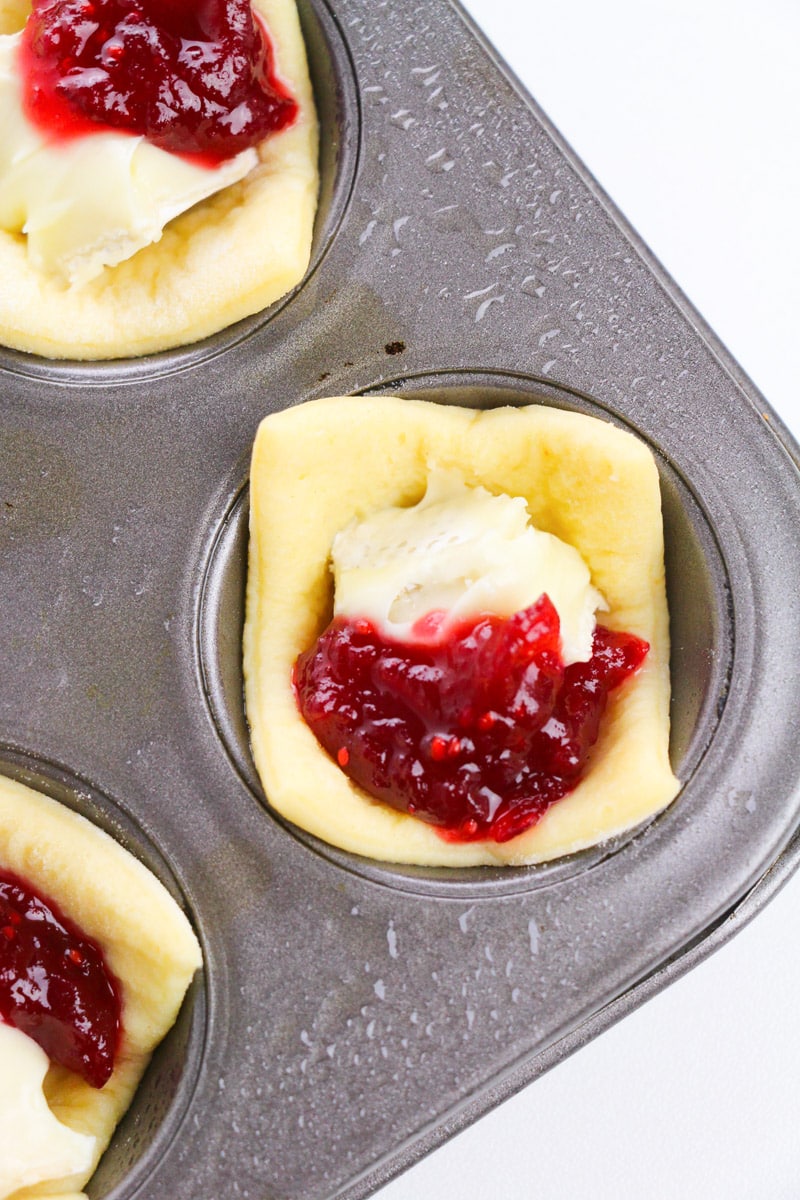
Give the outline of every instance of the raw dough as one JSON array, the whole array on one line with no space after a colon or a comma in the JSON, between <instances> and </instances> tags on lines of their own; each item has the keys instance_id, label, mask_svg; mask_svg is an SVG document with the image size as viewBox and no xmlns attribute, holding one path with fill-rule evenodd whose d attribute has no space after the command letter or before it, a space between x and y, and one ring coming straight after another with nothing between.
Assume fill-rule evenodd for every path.
<instances>
[{"instance_id":1,"label":"raw dough","mask_svg":"<svg viewBox=\"0 0 800 1200\"><path fill-rule=\"evenodd\" d=\"M0 344L54 358L91 359L135 356L193 342L267 307L299 283L308 265L318 189L316 119L303 42L294 0L253 0L253 6L264 18L274 47L277 75L287 83L300 108L295 124L259 146L260 165L244 179L171 221L160 240L83 286L69 288L35 270L27 261L23 236L0 231ZM20 29L26 12L18 0L0 0L0 34Z\"/></svg>"},{"instance_id":2,"label":"raw dough","mask_svg":"<svg viewBox=\"0 0 800 1200\"><path fill-rule=\"evenodd\" d=\"M270 804L288 819L331 844L374 859L428 865L522 864L547 860L590 846L636 825L664 807L679 790L669 764L669 646L658 469L648 448L637 438L595 418L536 405L480 411L393 397L335 398L307 403L265 419L254 445L251 475L250 556L244 648L245 695L255 761ZM446 843L428 824L378 803L349 781L319 745L298 712L290 681L296 655L310 646L330 619L332 598L329 556L332 539L351 519L390 505L417 503L424 492L430 461L462 471L466 483L526 498L533 524L575 546L590 567L593 583L609 602L602 623L644 637L652 647L642 670L612 697L589 772L573 792L555 804L537 825L509 842Z\"/></svg>"},{"instance_id":3,"label":"raw dough","mask_svg":"<svg viewBox=\"0 0 800 1200\"><path fill-rule=\"evenodd\" d=\"M92 1173L115 1128L129 1104L151 1054L173 1024L191 980L202 961L198 942L184 914L152 873L104 832L62 805L16 781L0 776L0 866L15 874L55 902L82 931L101 945L109 967L122 986L123 1038L113 1074L103 1089L94 1089L77 1074L52 1064L45 1081L45 1094L56 1117L71 1129L99 1138L90 1174L50 1182L45 1193L60 1200L76 1198ZM24 1200L44 1194L42 1185L15 1191L12 1200Z\"/></svg>"}]
</instances>

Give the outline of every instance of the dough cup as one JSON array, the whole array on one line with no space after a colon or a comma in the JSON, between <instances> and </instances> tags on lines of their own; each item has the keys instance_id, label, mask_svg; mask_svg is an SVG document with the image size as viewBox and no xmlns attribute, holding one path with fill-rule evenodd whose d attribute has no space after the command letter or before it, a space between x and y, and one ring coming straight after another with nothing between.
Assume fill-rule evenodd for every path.
<instances>
[{"instance_id":1,"label":"dough cup","mask_svg":"<svg viewBox=\"0 0 800 1200\"><path fill-rule=\"evenodd\" d=\"M199 945L186 917L164 887L147 868L98 827L56 801L15 780L0 775L0 867L17 875L57 904L82 931L101 945L109 968L121 985L123 1036L114 1071L103 1089L95 1089L74 1073L53 1063L45 1080L45 1094L55 1115L68 1127L98 1139L91 1171L85 1176L48 1181L46 1194L59 1200L71 1200L87 1182L131 1100L152 1053L174 1023L187 990L202 960ZM14 1200L43 1195L43 1184L15 1192Z\"/></svg>"},{"instance_id":2,"label":"dough cup","mask_svg":"<svg viewBox=\"0 0 800 1200\"><path fill-rule=\"evenodd\" d=\"M669 763L669 642L659 481L653 455L639 439L595 418L536 405L479 412L395 397L321 399L267 418L260 427L254 446L251 475L250 555L244 647L245 698L255 762L271 805L290 821L339 848L382 861L432 866L517 865L549 860L585 848L634 827L669 803L679 788ZM317 741L299 714L291 686L292 665L330 620L332 600L329 554L334 534L353 518L386 506L415 504L422 496L429 461L461 470L467 483L526 497L533 523L577 547L610 607L602 622L645 638L652 646L643 669L612 696L589 768L577 789L555 804L535 826L508 842L447 843L426 823L374 801L343 774Z\"/></svg>"},{"instance_id":3,"label":"dough cup","mask_svg":"<svg viewBox=\"0 0 800 1200\"><path fill-rule=\"evenodd\" d=\"M203 201L168 224L161 239L84 286L69 288L29 266L24 235L0 231L0 342L12 348L54 358L97 359L137 356L195 342L267 307L300 283L308 267L319 183L317 122L302 35L294 0L253 0L253 8L263 16L274 48L277 73L300 105L294 124L259 145L259 164L244 180ZM11 32L22 19L19 5L0 4L0 31Z\"/></svg>"}]
</instances>

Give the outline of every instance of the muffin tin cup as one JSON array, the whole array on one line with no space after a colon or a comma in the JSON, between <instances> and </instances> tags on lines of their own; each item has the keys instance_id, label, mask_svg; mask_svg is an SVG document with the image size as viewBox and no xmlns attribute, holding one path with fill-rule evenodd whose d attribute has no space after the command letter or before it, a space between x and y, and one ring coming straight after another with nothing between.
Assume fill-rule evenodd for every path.
<instances>
[{"instance_id":1,"label":"muffin tin cup","mask_svg":"<svg viewBox=\"0 0 800 1200\"><path fill-rule=\"evenodd\" d=\"M24 771L107 826L178 889L203 942L206 970L90 1187L93 1198L361 1197L700 959L752 914L795 865L800 752L790 718L800 691L800 667L787 645L799 623L797 450L760 397L547 122L452 3L429 0L411 8L313 0L302 8L323 128L322 199L313 266L302 286L272 310L193 348L117 364L57 364L0 351L4 419L0 437L0 596L7 619L0 690L2 770ZM275 817L252 769L241 692L240 642L245 564L248 450L262 416L321 395L384 390L455 404L549 403L599 415L634 431L652 446L661 473L672 640L672 759L684 789L664 814L611 844L539 868L442 872L371 863L324 846Z\"/></svg>"},{"instance_id":2,"label":"muffin tin cup","mask_svg":"<svg viewBox=\"0 0 800 1200\"><path fill-rule=\"evenodd\" d=\"M720 552L703 509L673 466L659 458L664 516L668 582L681 580L672 587L672 668L671 761L681 779L688 780L712 737L724 700L732 660L732 631L729 615L730 586ZM245 480L221 522L210 554L199 607L199 653L204 689L212 718L242 781L268 806L250 751L248 725L243 703L242 642L247 564L249 501ZM423 895L443 883L449 895L457 884L462 894L508 894L549 885L589 868L615 852L634 832L535 868L435 869L378 865L327 845L286 822L286 827L317 852L351 872ZM380 392L464 407L487 408L508 405L543 404L571 409L628 426L595 403L564 388L509 372L436 372L387 381L363 394Z\"/></svg>"}]
</instances>

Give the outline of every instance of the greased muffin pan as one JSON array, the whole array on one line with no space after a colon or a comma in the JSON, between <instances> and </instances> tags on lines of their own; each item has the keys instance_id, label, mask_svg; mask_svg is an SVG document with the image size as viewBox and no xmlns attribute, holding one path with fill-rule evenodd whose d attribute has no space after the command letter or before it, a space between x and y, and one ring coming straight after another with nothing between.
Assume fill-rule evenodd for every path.
<instances>
[{"instance_id":1,"label":"greased muffin pan","mask_svg":"<svg viewBox=\"0 0 800 1200\"><path fill-rule=\"evenodd\" d=\"M88 1190L99 1197L360 1197L699 960L752 913L796 864L798 752L791 716L800 687L800 667L785 647L798 620L797 449L764 403L527 97L521 95L455 5L434 0L410 8L315 0L301 8L322 125L322 193L312 265L304 284L273 309L190 349L115 364L71 365L0 351L0 517L4 630L0 687L0 767L94 819L143 859L186 906L203 945L205 967ZM250 757L241 694L240 644L246 544L248 452L264 414L322 395L386 390L456 404L548 403L604 416L650 443L661 468L672 642L672 759L684 789L669 810L630 837L538 868L452 871L385 867L331 849L279 821L267 808Z\"/></svg>"}]
</instances>

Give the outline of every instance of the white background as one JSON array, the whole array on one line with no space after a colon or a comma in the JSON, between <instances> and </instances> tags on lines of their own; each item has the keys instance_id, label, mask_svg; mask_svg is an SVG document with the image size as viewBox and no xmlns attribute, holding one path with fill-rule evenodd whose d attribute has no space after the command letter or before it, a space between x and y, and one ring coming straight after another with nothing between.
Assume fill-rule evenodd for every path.
<instances>
[{"instance_id":1,"label":"white background","mask_svg":"<svg viewBox=\"0 0 800 1200\"><path fill-rule=\"evenodd\" d=\"M466 0L473 17L782 417L800 435L796 330L800 305L800 2L791 0L541 0ZM643 1200L797 1200L800 1193L800 877L796 877L761 915L719 953L594 1042L378 1193L380 1200Z\"/></svg>"}]
</instances>

